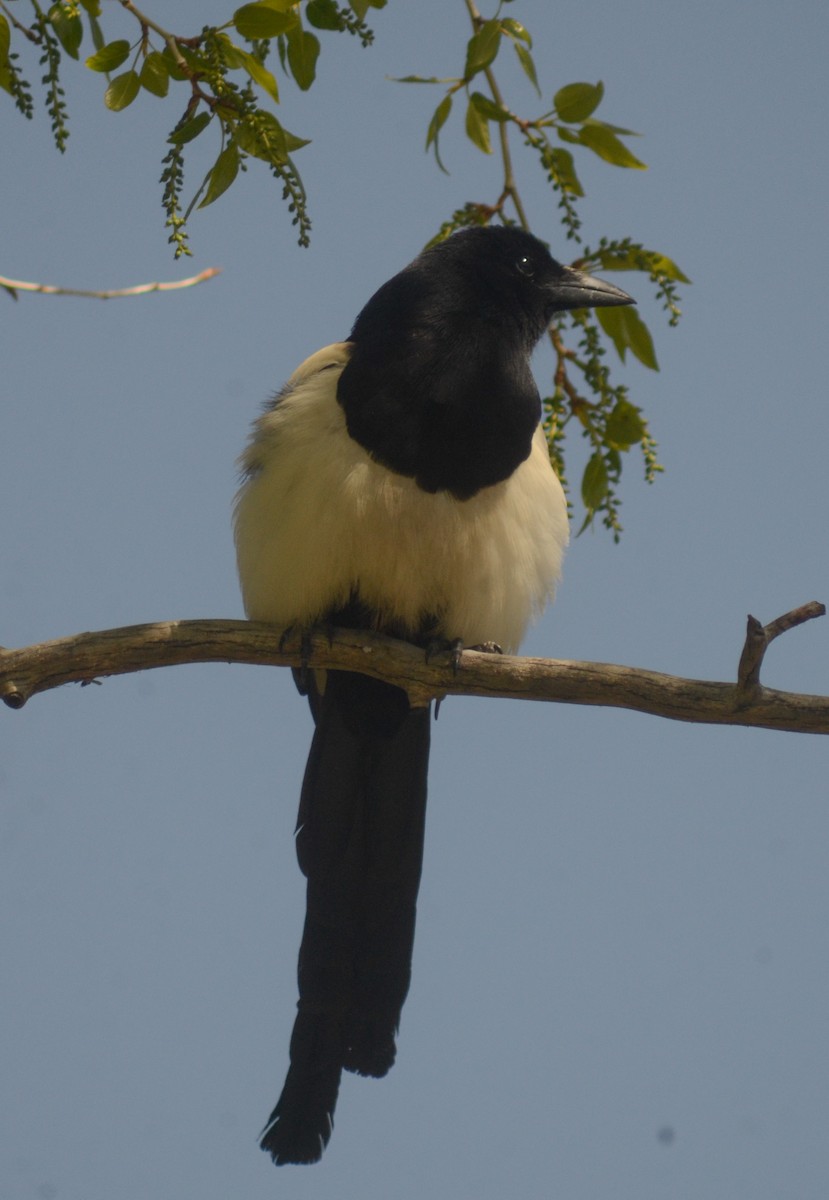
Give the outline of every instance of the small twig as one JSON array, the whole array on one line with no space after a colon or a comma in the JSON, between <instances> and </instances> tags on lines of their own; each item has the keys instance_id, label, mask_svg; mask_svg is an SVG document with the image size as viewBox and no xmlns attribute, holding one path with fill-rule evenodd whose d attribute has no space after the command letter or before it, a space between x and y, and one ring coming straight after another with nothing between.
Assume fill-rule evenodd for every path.
<instances>
[{"instance_id":1,"label":"small twig","mask_svg":"<svg viewBox=\"0 0 829 1200\"><path fill-rule=\"evenodd\" d=\"M495 211L503 211L503 204L508 196L512 200L520 225L529 232L530 226L514 176L506 122L498 122L498 134L504 173L503 190ZM509 112L491 67L486 67L483 73L489 86L494 103L505 113ZM473 28L477 31L483 23L483 19L474 0L465 0L466 5Z\"/></svg>"},{"instance_id":2,"label":"small twig","mask_svg":"<svg viewBox=\"0 0 829 1200\"><path fill-rule=\"evenodd\" d=\"M790 629L807 621L826 614L826 606L820 602L812 601L788 612L768 624L765 628L768 642Z\"/></svg>"},{"instance_id":3,"label":"small twig","mask_svg":"<svg viewBox=\"0 0 829 1200\"><path fill-rule=\"evenodd\" d=\"M579 394L575 386L571 381L567 372L566 361L576 359L575 351L565 347L559 328L553 323L549 328L548 335L557 359L554 381L555 386L562 389L568 397L573 413L577 410L578 406L586 403Z\"/></svg>"},{"instance_id":4,"label":"small twig","mask_svg":"<svg viewBox=\"0 0 829 1200\"><path fill-rule=\"evenodd\" d=\"M178 290L190 287L212 278L221 272L221 268L212 267L184 280L149 283L126 288L102 291L75 289L11 279L0 276L0 286L9 291L16 300L17 291L23 291L51 295L57 295L104 299L130 297L155 292Z\"/></svg>"},{"instance_id":5,"label":"small twig","mask_svg":"<svg viewBox=\"0 0 829 1200\"><path fill-rule=\"evenodd\" d=\"M738 688L747 694L760 687L759 674L767 646L779 635L809 620L825 615L826 607L821 602L814 601L803 605L777 618L765 626L756 618L749 614L747 620L747 633L738 668Z\"/></svg>"},{"instance_id":6,"label":"small twig","mask_svg":"<svg viewBox=\"0 0 829 1200\"><path fill-rule=\"evenodd\" d=\"M5 3L0 2L0 10L4 13L11 24L30 41L36 45L40 45L42 38L41 34L37 31L20 22L6 5Z\"/></svg>"},{"instance_id":7,"label":"small twig","mask_svg":"<svg viewBox=\"0 0 829 1200\"><path fill-rule=\"evenodd\" d=\"M749 614L747 618L747 627L746 636L738 667L737 679L739 688L747 691L759 685L759 671L767 645L767 641L764 627L758 619Z\"/></svg>"},{"instance_id":8,"label":"small twig","mask_svg":"<svg viewBox=\"0 0 829 1200\"><path fill-rule=\"evenodd\" d=\"M136 8L132 0L120 0L121 5L134 16L141 26L143 38L147 29L151 29L164 40L172 55L178 67L182 69L188 78L192 78L193 73L182 54L178 43L192 47L200 45L201 38L179 38L163 28Z\"/></svg>"}]
</instances>

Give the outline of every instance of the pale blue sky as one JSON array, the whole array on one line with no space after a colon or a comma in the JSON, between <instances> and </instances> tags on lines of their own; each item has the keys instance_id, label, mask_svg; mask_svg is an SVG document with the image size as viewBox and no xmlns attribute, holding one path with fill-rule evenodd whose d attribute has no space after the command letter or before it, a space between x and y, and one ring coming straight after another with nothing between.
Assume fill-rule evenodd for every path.
<instances>
[{"instance_id":1,"label":"pale blue sky","mask_svg":"<svg viewBox=\"0 0 829 1200\"><path fill-rule=\"evenodd\" d=\"M829 787L823 738L683 725L611 710L452 699L435 729L426 851L414 969L394 1071L383 1083L345 1077L332 1142L320 1166L275 1170L255 1140L282 1084L295 1000L295 965L305 897L291 838L311 721L284 670L194 665L60 690L0 716L0 888L4 1013L0 1031L0 1199L5 1200L423 1200L825 1200L829 1165ZM314 140L299 158L315 217L311 250L298 251L276 187L257 166L191 226L195 260L175 266L164 241L157 174L173 107L146 95L120 116L103 109L101 78L66 72L72 135L64 158L51 151L45 113L32 126L1 104L3 274L81 287L118 287L222 265L221 277L191 292L110 303L0 294L3 375L0 435L0 642L13 646L89 629L168 618L240 615L229 521L237 455L262 400L316 347L344 336L373 288L407 262L457 204L498 195L497 166L446 129L446 178L421 150L436 92L389 83L387 75L456 73L467 21L461 0L393 1L373 18L376 46L326 37L318 85L306 96L284 83L284 123ZM631 365L620 373L649 414L667 474L648 489L633 458L626 469L621 546L599 531L572 544L558 603L527 639L530 653L628 663L704 678L733 678L748 611L765 620L809 599L829 599L826 514L826 234L829 14L824 4L515 1L508 9L532 30L545 96L572 80L605 81L602 117L645 134L635 147L651 169L626 173L585 157L584 235L630 235L672 255L693 280L679 330L667 331L642 281L624 276L655 336L660 374ZM829 692L829 625L824 619L787 635L768 652L765 682L798 691ZM522 186L535 230L568 257L543 180L519 158ZM182 32L227 15L224 0L178 0L175 21ZM510 69L503 80L515 107L536 108L522 77ZM535 359L542 388L551 363L542 350ZM172 6L146 0L160 18Z\"/></svg>"}]
</instances>

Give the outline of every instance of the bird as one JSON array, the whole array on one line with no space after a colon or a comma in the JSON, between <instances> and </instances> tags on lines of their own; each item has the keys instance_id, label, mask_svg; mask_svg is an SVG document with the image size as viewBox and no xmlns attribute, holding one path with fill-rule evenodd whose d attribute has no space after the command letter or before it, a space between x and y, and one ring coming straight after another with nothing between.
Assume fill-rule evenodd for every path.
<instances>
[{"instance_id":1,"label":"bird","mask_svg":"<svg viewBox=\"0 0 829 1200\"><path fill-rule=\"evenodd\" d=\"M541 401L529 364L533 350L558 313L574 309L635 303L625 291L554 260L544 242L516 225L469 226L430 246L374 293L359 313L347 339L318 350L301 364L256 422L240 463L242 480L233 511L238 572L247 617L289 631L339 627L377 631L434 652L435 646L516 651L527 627L553 597L568 536L567 503L541 428ZM394 1064L399 1022L409 988L425 824L431 705L412 705L403 689L355 672L295 670L296 685L308 698L315 727L301 790L295 840L298 863L306 879L306 913L297 970L299 997L284 1088L261 1134L260 1144L277 1165L318 1162L331 1136L342 1071L382 1078Z\"/></svg>"}]
</instances>

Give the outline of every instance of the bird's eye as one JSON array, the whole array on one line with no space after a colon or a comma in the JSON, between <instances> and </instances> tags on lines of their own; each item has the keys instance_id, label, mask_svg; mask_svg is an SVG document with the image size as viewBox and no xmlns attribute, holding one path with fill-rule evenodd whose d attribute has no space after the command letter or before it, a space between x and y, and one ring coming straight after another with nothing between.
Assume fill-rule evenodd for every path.
<instances>
[{"instance_id":1,"label":"bird's eye","mask_svg":"<svg viewBox=\"0 0 829 1200\"><path fill-rule=\"evenodd\" d=\"M516 267L519 272L528 277L533 277L535 270L533 263L528 256L521 256L516 263Z\"/></svg>"}]
</instances>

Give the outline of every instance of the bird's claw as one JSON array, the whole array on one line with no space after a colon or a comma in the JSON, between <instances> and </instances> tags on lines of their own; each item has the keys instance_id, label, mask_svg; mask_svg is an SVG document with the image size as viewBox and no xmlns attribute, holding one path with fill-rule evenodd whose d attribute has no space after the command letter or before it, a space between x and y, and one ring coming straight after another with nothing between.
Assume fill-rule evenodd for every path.
<instances>
[{"instance_id":1,"label":"bird's claw","mask_svg":"<svg viewBox=\"0 0 829 1200\"><path fill-rule=\"evenodd\" d=\"M464 646L462 639L458 638L453 640L435 639L426 646L426 663L430 662L431 658L440 653L449 652L453 674L458 674L464 649L484 653L503 654L502 646L492 640L468 646Z\"/></svg>"},{"instance_id":2,"label":"bird's claw","mask_svg":"<svg viewBox=\"0 0 829 1200\"><path fill-rule=\"evenodd\" d=\"M465 648L474 651L484 653L503 654L503 649L499 644L493 641L488 641L482 643L470 646Z\"/></svg>"},{"instance_id":3,"label":"bird's claw","mask_svg":"<svg viewBox=\"0 0 829 1200\"><path fill-rule=\"evenodd\" d=\"M288 643L298 634L300 638L300 667L292 669L296 686L301 695L307 695L309 690L309 666L313 651L312 640L312 629L308 627L299 627L295 625L289 625L280 635L278 646L280 654L284 652Z\"/></svg>"},{"instance_id":4,"label":"bird's claw","mask_svg":"<svg viewBox=\"0 0 829 1200\"><path fill-rule=\"evenodd\" d=\"M435 638L426 645L425 652L425 660L428 665L432 658L441 653L449 653L453 675L458 673L464 648L462 638L450 639Z\"/></svg>"}]
</instances>

